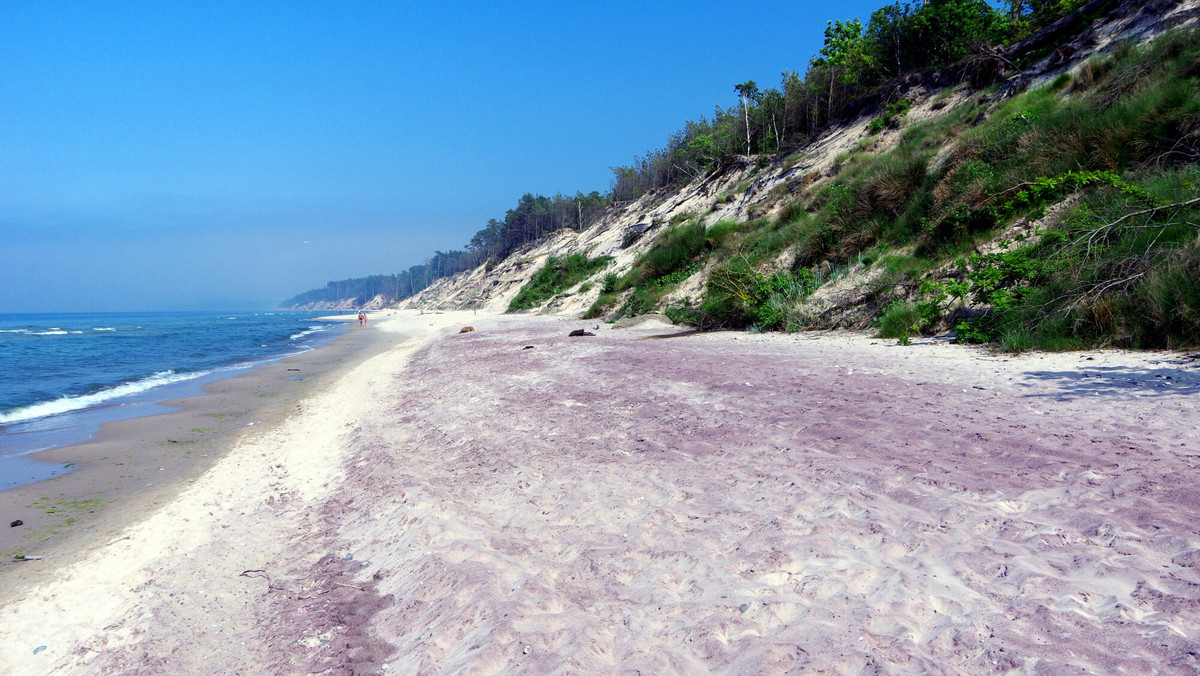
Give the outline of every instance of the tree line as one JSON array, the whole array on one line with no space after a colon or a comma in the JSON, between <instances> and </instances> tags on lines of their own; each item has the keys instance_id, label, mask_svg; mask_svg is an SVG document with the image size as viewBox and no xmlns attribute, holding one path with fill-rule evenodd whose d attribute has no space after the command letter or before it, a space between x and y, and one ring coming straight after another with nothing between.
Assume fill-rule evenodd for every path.
<instances>
[{"instance_id":1,"label":"tree line","mask_svg":"<svg viewBox=\"0 0 1200 676\"><path fill-rule=\"evenodd\" d=\"M1013 44L1086 4L1084 0L1010 0L999 5L982 0L931 0L913 3L892 3L874 11L865 25L860 19L830 21L825 30L823 45L803 74L792 70L783 70L779 87L763 89L753 80L733 85L739 101L728 109L717 106L712 116L690 121L670 136L665 146L636 158L631 166L613 167L613 199L630 200L653 190L672 186L718 171L739 155L772 154L795 151L856 109L859 98L909 73L950 66L995 47Z\"/></svg>"},{"instance_id":2,"label":"tree line","mask_svg":"<svg viewBox=\"0 0 1200 676\"><path fill-rule=\"evenodd\" d=\"M805 72L783 70L779 87L762 89L752 80L734 85L738 103L728 108L716 107L712 116L689 121L669 137L665 146L634 158L630 165L614 167L609 191L547 197L527 193L500 219L490 219L461 250L437 251L427 260L400 273L337 281L287 300L285 306L352 299L361 304L379 295L397 301L416 294L437 280L502 259L514 251L562 229L584 229L614 204L631 201L653 190L671 187L720 171L739 155L774 154L796 151L849 113L863 96L908 73L953 65L992 47L1013 44L1086 4L1084 0L926 0L886 5L873 12L865 25L858 18L828 22L822 48L810 61Z\"/></svg>"}]
</instances>

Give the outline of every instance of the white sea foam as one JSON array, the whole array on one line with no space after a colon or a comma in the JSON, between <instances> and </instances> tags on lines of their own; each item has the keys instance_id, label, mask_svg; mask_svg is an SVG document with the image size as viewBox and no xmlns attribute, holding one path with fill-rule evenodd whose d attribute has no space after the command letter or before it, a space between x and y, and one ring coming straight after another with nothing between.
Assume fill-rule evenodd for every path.
<instances>
[{"instance_id":1,"label":"white sea foam","mask_svg":"<svg viewBox=\"0 0 1200 676\"><path fill-rule=\"evenodd\" d=\"M163 371L147 377L85 395L67 396L14 409L0 413L0 424L9 424L83 409L99 405L119 398L144 392L155 387L193 379L206 375L209 371L178 373L174 371Z\"/></svg>"},{"instance_id":2,"label":"white sea foam","mask_svg":"<svg viewBox=\"0 0 1200 676\"><path fill-rule=\"evenodd\" d=\"M302 338L317 332L323 329L325 327L319 326L312 326L305 330L299 332L290 336L289 339L294 341Z\"/></svg>"},{"instance_id":3,"label":"white sea foam","mask_svg":"<svg viewBox=\"0 0 1200 676\"><path fill-rule=\"evenodd\" d=\"M117 329L112 327L94 327L92 331L104 332L108 332L117 331Z\"/></svg>"},{"instance_id":4,"label":"white sea foam","mask_svg":"<svg viewBox=\"0 0 1200 676\"><path fill-rule=\"evenodd\" d=\"M39 335L43 336L54 335L66 335L70 332L64 330L58 329L53 329L46 331L33 333L33 335Z\"/></svg>"}]
</instances>

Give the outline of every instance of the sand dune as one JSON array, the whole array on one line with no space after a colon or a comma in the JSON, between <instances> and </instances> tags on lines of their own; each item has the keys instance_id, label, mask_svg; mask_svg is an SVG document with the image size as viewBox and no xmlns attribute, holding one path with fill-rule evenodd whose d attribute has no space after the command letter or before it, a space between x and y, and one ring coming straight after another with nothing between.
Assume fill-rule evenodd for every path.
<instances>
[{"instance_id":1,"label":"sand dune","mask_svg":"<svg viewBox=\"0 0 1200 676\"><path fill-rule=\"evenodd\" d=\"M187 492L84 564L6 608L0 623L0 661L26 673L62 671L89 673L732 673L925 673L1192 672L1200 670L1200 441L1196 427L1200 371L1180 355L1101 352L1007 358L937 343L901 347L856 336L707 334L655 339L676 330L654 325L597 331L595 337L567 338L581 322L558 319L407 314L390 328L425 332L402 348L369 361L309 401L287 422L248 441Z\"/></svg>"}]
</instances>

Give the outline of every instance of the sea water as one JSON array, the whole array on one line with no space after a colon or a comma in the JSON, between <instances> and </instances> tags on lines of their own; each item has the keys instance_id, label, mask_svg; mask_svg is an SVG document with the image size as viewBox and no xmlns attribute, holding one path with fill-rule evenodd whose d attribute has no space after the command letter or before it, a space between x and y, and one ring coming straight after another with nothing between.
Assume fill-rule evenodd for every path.
<instances>
[{"instance_id":1,"label":"sea water","mask_svg":"<svg viewBox=\"0 0 1200 676\"><path fill-rule=\"evenodd\" d=\"M68 471L65 465L34 461L29 454L86 440L105 422L165 412L161 401L199 394L203 385L312 348L333 338L340 326L317 321L313 313L278 311L257 313L235 312L82 313L78 314L0 314L0 489L41 480Z\"/></svg>"}]
</instances>

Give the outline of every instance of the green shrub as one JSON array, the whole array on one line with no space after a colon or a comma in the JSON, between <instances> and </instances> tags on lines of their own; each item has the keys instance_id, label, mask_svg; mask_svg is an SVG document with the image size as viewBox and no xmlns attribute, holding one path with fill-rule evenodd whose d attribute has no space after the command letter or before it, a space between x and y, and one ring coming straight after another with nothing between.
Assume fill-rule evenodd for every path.
<instances>
[{"instance_id":1,"label":"green shrub","mask_svg":"<svg viewBox=\"0 0 1200 676\"><path fill-rule=\"evenodd\" d=\"M511 301L508 307L508 313L535 307L607 266L613 259L610 255L591 259L578 252L563 258L549 257L544 267L533 276Z\"/></svg>"},{"instance_id":2,"label":"green shrub","mask_svg":"<svg viewBox=\"0 0 1200 676\"><path fill-rule=\"evenodd\" d=\"M993 332L987 324L985 318L978 317L960 321L955 325L955 342L965 344L978 344L987 343L993 340L995 336Z\"/></svg>"},{"instance_id":3,"label":"green shrub","mask_svg":"<svg viewBox=\"0 0 1200 676\"><path fill-rule=\"evenodd\" d=\"M886 105L881 115L872 120L868 125L868 132L872 134L876 134L887 128L893 127L897 125L899 118L903 117L909 110L911 106L911 99L904 98Z\"/></svg>"},{"instance_id":4,"label":"green shrub","mask_svg":"<svg viewBox=\"0 0 1200 676\"><path fill-rule=\"evenodd\" d=\"M734 220L730 219L726 219L713 224L705 230L706 245L709 250L712 250L724 243L741 228L741 224Z\"/></svg>"},{"instance_id":5,"label":"green shrub","mask_svg":"<svg viewBox=\"0 0 1200 676\"><path fill-rule=\"evenodd\" d=\"M601 286L601 290L602 294L612 294L616 291L619 279L618 275L614 273L606 273L602 279Z\"/></svg>"},{"instance_id":6,"label":"green shrub","mask_svg":"<svg viewBox=\"0 0 1200 676\"><path fill-rule=\"evenodd\" d=\"M664 309L663 313L669 320L676 324L690 324L698 326L703 326L704 322L704 314L700 309L683 305L672 305Z\"/></svg>"},{"instance_id":7,"label":"green shrub","mask_svg":"<svg viewBox=\"0 0 1200 676\"><path fill-rule=\"evenodd\" d=\"M661 289L653 289L646 287L636 288L626 297L625 301L616 312L617 317L629 317L647 313L656 309L658 301L664 293Z\"/></svg>"},{"instance_id":8,"label":"green shrub","mask_svg":"<svg viewBox=\"0 0 1200 676\"><path fill-rule=\"evenodd\" d=\"M698 261L685 268L650 281L648 285L658 288L672 287L687 279L700 270L702 266Z\"/></svg>"},{"instance_id":9,"label":"green shrub","mask_svg":"<svg viewBox=\"0 0 1200 676\"><path fill-rule=\"evenodd\" d=\"M701 221L694 222L674 227L662 234L650 249L643 253L635 264L638 279L648 280L665 276L684 268L707 249L706 228Z\"/></svg>"},{"instance_id":10,"label":"green shrub","mask_svg":"<svg viewBox=\"0 0 1200 676\"><path fill-rule=\"evenodd\" d=\"M898 338L903 344L907 344L911 336L918 334L921 317L920 311L914 304L904 301L897 300L887 306L878 320L877 338Z\"/></svg>"},{"instance_id":11,"label":"green shrub","mask_svg":"<svg viewBox=\"0 0 1200 676\"><path fill-rule=\"evenodd\" d=\"M990 308L983 315L959 322L955 328L961 342L991 342L1006 349L1056 349L1095 344L1184 347L1200 344L1200 255L1194 223L1200 222L1198 205L1159 210L1200 195L1200 172L1194 167L1200 119L1200 31L1187 30L1168 33L1145 46L1126 44L1081 69L1079 74L998 102L981 93L939 117L905 126L894 149L876 153L848 152L818 192L808 191L782 209L776 221L722 222L704 230L698 222L686 222L665 233L612 290L630 290L621 312L645 311L661 301L662 289L677 284L713 256L702 303L667 307L671 319L711 327L791 328L812 320L795 315L799 301L820 281L807 268L825 260L883 267L879 285L910 284L931 270L960 257L965 276L961 281L927 282L912 300L890 304L878 317L879 332L902 340L942 320L949 300L967 297ZM990 255L973 254L979 244L1019 217L1037 219L1068 198L1073 205L1061 223L1018 238L1009 249ZM791 247L796 255L792 277L760 274L757 269ZM872 122L871 131L881 131L907 113L909 103L897 101ZM913 254L887 254L902 245Z\"/></svg>"},{"instance_id":12,"label":"green shrub","mask_svg":"<svg viewBox=\"0 0 1200 676\"><path fill-rule=\"evenodd\" d=\"M617 299L617 295L613 293L601 293L589 308L582 316L583 319L590 319L602 316L614 305Z\"/></svg>"},{"instance_id":13,"label":"green shrub","mask_svg":"<svg viewBox=\"0 0 1200 676\"><path fill-rule=\"evenodd\" d=\"M991 306L990 314L976 326L1004 349L1066 349L1099 344L1139 347L1185 347L1200 344L1200 246L1193 223L1200 222L1200 203L1191 203L1200 185L1200 175L1192 167L1182 171L1160 170L1138 175L1134 181L1105 176L1084 185L1078 205L1066 219L1033 242L994 254L969 256L967 279L974 299Z\"/></svg>"},{"instance_id":14,"label":"green shrub","mask_svg":"<svg viewBox=\"0 0 1200 676\"><path fill-rule=\"evenodd\" d=\"M741 328L756 325L763 329L787 328L791 324L789 311L813 291L816 285L813 273L809 270L781 271L767 275L757 272L744 257L739 256L716 268L708 280L705 298L700 307L701 325L706 328Z\"/></svg>"}]
</instances>

